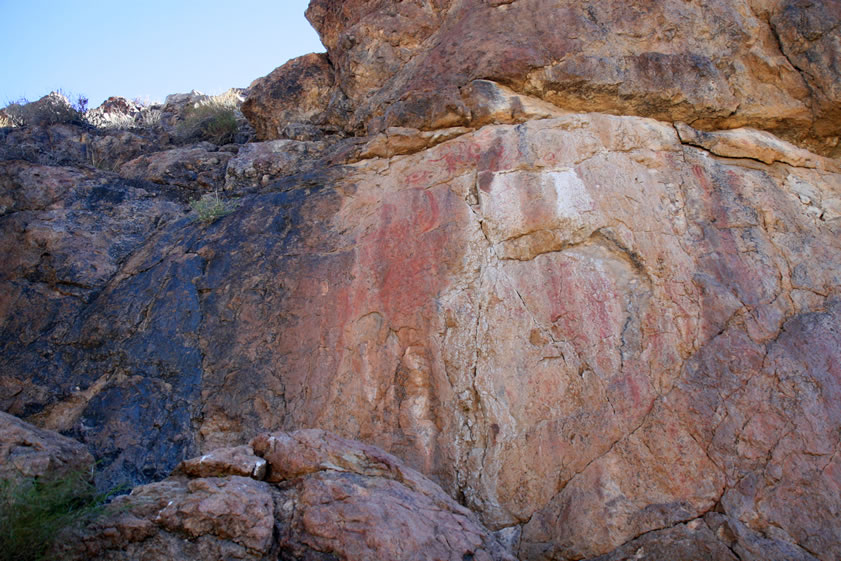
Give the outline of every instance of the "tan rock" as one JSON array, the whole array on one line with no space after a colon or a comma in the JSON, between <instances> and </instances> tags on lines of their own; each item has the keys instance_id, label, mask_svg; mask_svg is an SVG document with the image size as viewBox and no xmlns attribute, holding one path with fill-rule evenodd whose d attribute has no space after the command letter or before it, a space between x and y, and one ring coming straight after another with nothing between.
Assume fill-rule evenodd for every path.
<instances>
[{"instance_id":1,"label":"tan rock","mask_svg":"<svg viewBox=\"0 0 841 561\"><path fill-rule=\"evenodd\" d=\"M361 149L356 159L387 158L399 155L410 154L436 145L471 131L471 129L459 127L440 129L433 131L420 131L416 129L397 127L391 127L385 131L370 138Z\"/></svg>"},{"instance_id":2,"label":"tan rock","mask_svg":"<svg viewBox=\"0 0 841 561\"><path fill-rule=\"evenodd\" d=\"M697 519L685 524L678 524L672 527L643 535L611 553L594 558L593 561L646 561L704 559L711 561L735 561L739 559L702 519Z\"/></svg>"},{"instance_id":3,"label":"tan rock","mask_svg":"<svg viewBox=\"0 0 841 561\"><path fill-rule=\"evenodd\" d=\"M135 488L130 495L119 497L97 518L83 529L73 530L55 545L54 552L58 558L73 560L125 560L158 558L183 559L266 559L273 545L274 505L270 489L267 484L248 478L232 476L227 478L201 478L189 480L174 478Z\"/></svg>"},{"instance_id":4,"label":"tan rock","mask_svg":"<svg viewBox=\"0 0 841 561\"><path fill-rule=\"evenodd\" d=\"M676 123L675 126L682 142L703 148L716 155L735 158L749 158L758 160L768 164L779 162L798 167L827 169L836 172L841 171L841 164L828 158L824 158L786 142L767 132L746 128L722 131L701 132L683 123Z\"/></svg>"},{"instance_id":5,"label":"tan rock","mask_svg":"<svg viewBox=\"0 0 841 561\"><path fill-rule=\"evenodd\" d=\"M518 94L514 91L500 84L487 80L474 80L461 89L461 94L470 112L471 117L470 121L472 126L480 126L490 123L504 124L524 122L529 120L556 117L563 115L565 111L552 104L531 96Z\"/></svg>"},{"instance_id":6,"label":"tan rock","mask_svg":"<svg viewBox=\"0 0 841 561\"><path fill-rule=\"evenodd\" d=\"M747 126L767 130L825 155L838 151L838 54L838 22L841 17L836 1L807 6L794 2L722 2L704 8L684 0L672 0L647 6L538 0L453 2L444 0L391 4L352 1L335 8L328 0L313 0L306 13L329 53L291 62L278 84L298 84L292 66L307 66L300 75L317 76L318 108L326 107L331 96L323 90L335 79L334 93L347 95L352 118L344 124L345 131L379 133L392 126L424 130L487 123L487 112L470 101L471 83L478 78L492 79L520 93L535 96L566 110L641 115L669 121L683 121L705 130ZM287 109L250 114L255 126L276 129L296 119L292 105Z\"/></svg>"},{"instance_id":7,"label":"tan rock","mask_svg":"<svg viewBox=\"0 0 841 561\"><path fill-rule=\"evenodd\" d=\"M276 433L258 436L252 443L257 453L264 455L270 465L268 481L285 481L280 494L282 529L280 539L281 550L305 558L307 551L327 551L345 559L453 559L514 560L493 536L479 524L475 515L451 499L439 487L392 456L377 448L337 437L320 430L300 430L290 433Z\"/></svg>"},{"instance_id":8,"label":"tan rock","mask_svg":"<svg viewBox=\"0 0 841 561\"><path fill-rule=\"evenodd\" d=\"M268 463L267 481L277 483L325 470L355 473L359 475L395 480L417 492L435 492L428 481L420 474L404 465L400 460L376 447L341 438L331 433L316 429L304 429L290 433L274 433L261 435L252 440L251 445L256 453Z\"/></svg>"},{"instance_id":9,"label":"tan rock","mask_svg":"<svg viewBox=\"0 0 841 561\"><path fill-rule=\"evenodd\" d=\"M208 145L189 148L177 148L143 155L121 165L119 169L120 175L132 179L140 179L156 183L174 185L196 189L211 189L224 183L226 164L234 155L228 152L216 151L213 145Z\"/></svg>"},{"instance_id":10,"label":"tan rock","mask_svg":"<svg viewBox=\"0 0 841 561\"><path fill-rule=\"evenodd\" d=\"M341 129L343 118L342 112L343 94L335 87L335 79L333 69L325 53L305 55L291 60L265 77L257 79L250 85L248 96L242 106L243 114L254 124L258 140L269 140L281 138L289 138L297 140L318 140L326 132L335 132Z\"/></svg>"},{"instance_id":11,"label":"tan rock","mask_svg":"<svg viewBox=\"0 0 841 561\"><path fill-rule=\"evenodd\" d=\"M274 524L274 505L266 485L241 476L232 476L226 479L202 478L190 481L187 486L188 493L179 500L171 501L156 515L153 521L162 528L170 532L181 532L193 538L205 535L212 535L221 540L230 540L251 550L265 554L271 549Z\"/></svg>"},{"instance_id":12,"label":"tan rock","mask_svg":"<svg viewBox=\"0 0 841 561\"><path fill-rule=\"evenodd\" d=\"M231 190L246 187L254 187L263 186L270 182L286 175L290 175L304 171L309 163L314 160L326 148L323 142L305 142L290 140L274 140L263 142L255 142L246 144L241 147L235 156L228 160L225 170L225 188Z\"/></svg>"},{"instance_id":13,"label":"tan rock","mask_svg":"<svg viewBox=\"0 0 841 561\"><path fill-rule=\"evenodd\" d=\"M183 461L174 469L174 474L183 474L192 477L221 477L234 475L253 478L259 480L264 479L267 469L266 460L256 456L250 446L238 446L240 447L216 449L200 457Z\"/></svg>"},{"instance_id":14,"label":"tan rock","mask_svg":"<svg viewBox=\"0 0 841 561\"><path fill-rule=\"evenodd\" d=\"M36 477L60 477L64 475L91 472L93 465L93 458L86 448L80 443L51 431L40 429L13 416L0 412L0 480Z\"/></svg>"},{"instance_id":15,"label":"tan rock","mask_svg":"<svg viewBox=\"0 0 841 561\"><path fill-rule=\"evenodd\" d=\"M272 481L276 486L241 476L184 478L205 472L212 462L197 459L184 462L178 474L161 482L135 488L129 496L118 498L107 510L104 516L71 534L55 550L63 559L112 560L145 559L167 554L171 559L307 559L325 555L340 559L392 559L396 561L425 559L513 561L512 557L474 515L445 494L441 488L380 449L315 430L263 435L254 440L272 464ZM219 466L240 466L251 448L243 447L212 451L208 456Z\"/></svg>"},{"instance_id":16,"label":"tan rock","mask_svg":"<svg viewBox=\"0 0 841 561\"><path fill-rule=\"evenodd\" d=\"M140 121L143 108L142 104L117 96L112 96L105 100L99 107L89 110L85 115L86 121L94 126L102 128L132 128Z\"/></svg>"},{"instance_id":17,"label":"tan rock","mask_svg":"<svg viewBox=\"0 0 841 561\"><path fill-rule=\"evenodd\" d=\"M81 543L111 558L426 558L503 557L467 506L522 559L837 559L841 557L838 441L841 287L841 177L837 166L838 2L750 1L614 3L531 0L379 2L315 0L308 11L330 53L295 61L255 88L256 124L270 134L326 140L275 141L244 148L227 165L232 185L247 192L236 214L207 226L174 219L169 188L126 182L94 170L45 170L32 163L3 163L1 245L8 262L0 277L0 402L4 408L70 431L107 459L99 478L149 481L162 477L181 459L272 430L251 443L269 466L267 479L175 476L123 499L131 510ZM59 125L36 131L3 130L3 157L47 164L80 162L76 128ZM201 475L254 472L254 456L228 450L209 462L187 461ZM259 538L273 516L277 541L266 551ZM167 180L194 189L195 180L174 167ZM271 88L285 84L292 100L271 100ZM175 109L196 102L187 96L170 100ZM254 505L255 517L229 501Z\"/></svg>"}]
</instances>

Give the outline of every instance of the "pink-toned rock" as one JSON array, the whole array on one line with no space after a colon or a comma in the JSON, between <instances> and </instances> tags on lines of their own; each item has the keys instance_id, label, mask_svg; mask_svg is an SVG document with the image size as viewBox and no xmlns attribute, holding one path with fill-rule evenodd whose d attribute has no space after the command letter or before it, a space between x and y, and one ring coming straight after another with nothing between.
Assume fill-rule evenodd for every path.
<instances>
[{"instance_id":1,"label":"pink-toned rock","mask_svg":"<svg viewBox=\"0 0 841 561\"><path fill-rule=\"evenodd\" d=\"M270 466L268 481L282 482L279 500L281 527L280 548L299 559L314 551L331 553L341 559L383 559L406 560L437 559L457 561L466 558L480 560L514 560L481 524L473 514L446 495L440 487L378 448L340 438L320 430L302 430L291 433L277 433L258 436L252 443L257 453L264 455Z\"/></svg>"},{"instance_id":2,"label":"pink-toned rock","mask_svg":"<svg viewBox=\"0 0 841 561\"><path fill-rule=\"evenodd\" d=\"M661 530L645 534L610 553L593 559L593 561L637 561L688 560L701 559L709 561L735 561L740 560L723 540L711 530L703 520L695 520L686 524L680 524Z\"/></svg>"},{"instance_id":3,"label":"pink-toned rock","mask_svg":"<svg viewBox=\"0 0 841 561\"><path fill-rule=\"evenodd\" d=\"M89 472L93 465L93 458L86 448L80 443L51 431L40 429L13 416L0 412L0 480L36 477L50 478L65 475Z\"/></svg>"},{"instance_id":4,"label":"pink-toned rock","mask_svg":"<svg viewBox=\"0 0 841 561\"><path fill-rule=\"evenodd\" d=\"M305 115L323 115L338 96L347 96L348 119L342 123L346 132L379 132L394 126L425 130L480 123L490 115L470 83L477 79L493 80L566 109L647 116L670 121L682 120L704 130L748 126L767 130L824 154L838 153L839 67L838 25L841 15L838 1L820 3L723 1L703 8L685 0L628 5L550 0L486 1L427 0L408 3L353 1L336 6L328 0L312 0L306 14L327 48L327 55L306 55L254 84L254 110L246 113L263 138L277 138L278 131ZM289 92L287 102L268 92Z\"/></svg>"},{"instance_id":5,"label":"pink-toned rock","mask_svg":"<svg viewBox=\"0 0 841 561\"><path fill-rule=\"evenodd\" d=\"M768 165L755 158L724 158L682 142L674 126L654 120L598 114L570 114L521 124L488 126L408 155L363 160L340 169L303 176L297 190L252 195L237 212L204 231L174 229L135 252L86 314L77 339L107 355L130 343L137 370L157 359L168 381L182 380L184 391L194 391L202 413L194 438L198 449L237 444L258 429L317 427L378 446L430 478L478 513L486 526L510 536L522 559L598 557L636 539L719 511L733 529L735 547L772 552L789 543L827 561L838 546L835 519L810 515L840 508L834 488L831 438L837 429L831 367L810 366L800 347L815 348L815 360L837 362L832 323L838 318L839 276L841 176L826 169L818 155L798 167L788 144ZM394 462L330 438L303 434L254 440L255 451L270 463L269 477L286 481L334 471L407 485L405 475L394 475ZM101 390L84 419L109 418L90 438L105 438L112 432L141 439L122 424L124 407L109 410L106 395L121 405L133 386L115 382ZM163 391L154 394L163 411L182 411ZM202 369L200 389L185 375ZM807 392L787 386L793 383L825 389Z\"/></svg>"},{"instance_id":6,"label":"pink-toned rock","mask_svg":"<svg viewBox=\"0 0 841 561\"><path fill-rule=\"evenodd\" d=\"M352 111L342 130L361 138L330 139L321 153L255 157L272 143L245 149L229 177L247 193L237 212L209 225L170 220L164 205L138 205L139 183L126 181L94 192L95 172L53 171L47 186L22 195L12 185L35 182L27 165L5 164L1 245L10 257L0 293L0 381L3 407L70 431L109 460L100 477L148 481L161 477L184 458L274 431L252 442L270 466L269 483L249 480L248 487L274 493L278 543L287 555L380 558L487 550L484 532L474 528L467 506L522 559L713 558L834 560L841 557L838 442L841 291L841 175L837 170L838 1L608 3L536 0L315 2L308 11L330 53L310 58L316 74L296 78L292 65L274 75L296 87L313 80L312 100L300 90L301 107L265 102L266 134L325 133L331 106ZM149 537L156 556L260 556L202 518L200 504L225 505L226 483L193 488L179 475L114 532ZM4 144L4 153L71 161L73 127L57 126L23 135L3 129L1 138L26 140L26 151ZM203 521L190 531L171 513L166 531L152 521L171 501ZM465 527L445 551L431 528ZM102 208L106 226L100 235L94 209ZM392 521L402 536L376 530ZM140 540L124 554L139 556Z\"/></svg>"},{"instance_id":7,"label":"pink-toned rock","mask_svg":"<svg viewBox=\"0 0 841 561\"><path fill-rule=\"evenodd\" d=\"M173 476L160 482L135 488L129 496L116 499L103 517L74 532L55 548L64 559L113 560L145 559L165 555L173 559L321 559L419 561L423 559L509 561L514 559L480 523L475 515L446 495L439 487L382 450L316 430L262 435L254 440L257 451L264 454L273 467L267 483L239 476L187 478L207 471L186 469L197 461L185 461ZM250 449L240 448L210 452L217 464L240 465Z\"/></svg>"},{"instance_id":8,"label":"pink-toned rock","mask_svg":"<svg viewBox=\"0 0 841 561\"><path fill-rule=\"evenodd\" d=\"M117 498L102 515L81 530L72 530L55 545L54 552L58 558L73 560L93 560L176 559L230 559L268 560L274 544L273 534L275 522L272 492L267 484L248 478L233 476L225 478L201 478L189 480L174 478L135 488L130 495Z\"/></svg>"},{"instance_id":9,"label":"pink-toned rock","mask_svg":"<svg viewBox=\"0 0 841 561\"><path fill-rule=\"evenodd\" d=\"M326 470L352 473L371 478L392 479L414 491L432 496L439 494L440 489L416 471L407 467L397 458L376 447L341 438L331 433L316 429L305 429L289 433L275 433L259 435L251 443L255 453L265 459L268 464L267 481L275 483L300 477ZM463 513L468 512L452 502L451 508Z\"/></svg>"},{"instance_id":10,"label":"pink-toned rock","mask_svg":"<svg viewBox=\"0 0 841 561\"><path fill-rule=\"evenodd\" d=\"M237 446L239 447L215 449L200 457L183 461L175 469L174 474L183 474L193 477L220 477L232 475L250 477L259 480L264 479L267 469L266 460L256 456L250 446Z\"/></svg>"},{"instance_id":11,"label":"pink-toned rock","mask_svg":"<svg viewBox=\"0 0 841 561\"><path fill-rule=\"evenodd\" d=\"M274 524L273 515L273 501L266 485L241 476L232 476L224 480L203 478L190 481L187 485L187 494L180 500L172 501L156 515L154 522L169 532L181 532L193 538L205 535L212 535L222 540L230 540L251 550L266 554L271 547Z\"/></svg>"}]
</instances>

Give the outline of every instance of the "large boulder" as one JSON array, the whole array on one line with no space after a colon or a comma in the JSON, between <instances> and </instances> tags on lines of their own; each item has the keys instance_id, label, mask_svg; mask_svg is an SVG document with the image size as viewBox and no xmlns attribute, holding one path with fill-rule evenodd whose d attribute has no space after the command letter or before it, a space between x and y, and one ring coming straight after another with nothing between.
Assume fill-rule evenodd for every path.
<instances>
[{"instance_id":1,"label":"large boulder","mask_svg":"<svg viewBox=\"0 0 841 561\"><path fill-rule=\"evenodd\" d=\"M326 0L313 0L306 13L327 49L330 66L321 65L318 80L324 87L332 81L349 100L353 115L344 125L348 132L379 132L392 125L425 129L471 124L469 85L475 79L494 80L567 109L638 115L671 121L680 120L705 129L750 126L766 130L825 154L839 153L841 101L841 40L841 2L719 0L702 5L686 0L622 3L539 0L493 0L396 2L364 0L336 3ZM290 116L279 110L269 117L264 113L251 113L249 117L265 138L274 138ZM296 83L292 67L275 72L284 75L283 83ZM323 112L331 95L325 92L318 95ZM255 105L268 106L265 94L259 93Z\"/></svg>"},{"instance_id":2,"label":"large boulder","mask_svg":"<svg viewBox=\"0 0 841 561\"><path fill-rule=\"evenodd\" d=\"M90 474L93 466L93 458L84 445L69 438L60 435L52 431L40 429L11 415L0 412L0 480L15 481L36 477L41 478L57 478L82 474Z\"/></svg>"},{"instance_id":3,"label":"large boulder","mask_svg":"<svg viewBox=\"0 0 841 561\"><path fill-rule=\"evenodd\" d=\"M135 488L129 496L116 499L104 516L56 547L61 559L107 560L111 561L155 558L180 559L310 559L419 561L425 559L495 561L514 561L512 557L488 530L482 527L475 515L446 495L441 488L381 450L315 430L268 434L255 438L252 448L223 449L184 463L177 473L164 481ZM242 466L262 465L262 470L243 473Z\"/></svg>"},{"instance_id":4,"label":"large boulder","mask_svg":"<svg viewBox=\"0 0 841 561\"><path fill-rule=\"evenodd\" d=\"M347 117L344 111L345 98L340 89L336 87L333 69L325 54L308 54L290 61L267 76L256 80L250 85L248 96L242 106L242 112L255 127L257 138L263 140L286 138L297 140L318 140L326 133L335 133L342 130Z\"/></svg>"}]
</instances>

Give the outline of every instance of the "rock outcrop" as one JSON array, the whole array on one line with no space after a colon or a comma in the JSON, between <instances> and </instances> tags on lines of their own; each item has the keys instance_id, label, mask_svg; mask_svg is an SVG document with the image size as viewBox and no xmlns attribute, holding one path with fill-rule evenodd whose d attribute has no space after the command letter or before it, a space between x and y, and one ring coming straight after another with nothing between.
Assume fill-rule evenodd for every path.
<instances>
[{"instance_id":1,"label":"rock outcrop","mask_svg":"<svg viewBox=\"0 0 841 561\"><path fill-rule=\"evenodd\" d=\"M219 450L181 464L174 475L163 481L135 488L130 495L116 499L100 519L64 538L54 553L67 560L204 559L387 559L397 561L436 559L447 560L514 561L501 544L478 521L475 515L446 495L441 488L381 450L313 429L293 432L261 435L249 446Z\"/></svg>"},{"instance_id":2,"label":"rock outcrop","mask_svg":"<svg viewBox=\"0 0 841 561\"><path fill-rule=\"evenodd\" d=\"M90 472L93 466L93 458L85 446L78 442L60 435L54 432L37 428L11 415L0 412L0 480L15 481L30 478L55 478L73 474Z\"/></svg>"},{"instance_id":3,"label":"rock outcrop","mask_svg":"<svg viewBox=\"0 0 841 561\"><path fill-rule=\"evenodd\" d=\"M0 243L7 257L0 278L0 408L78 438L102 459L99 484L157 482L186 458L246 442L259 433L313 427L380 447L429 478L478 516L521 559L838 559L841 555L839 434L841 426L841 173L838 160L841 3L800 1L691 3L683 1L618 3L475 0L314 2L308 12L329 53L301 58L256 82L243 110L265 141L238 146L159 146L105 170L89 166L73 150L73 125L2 132ZM289 446L289 477L303 477L324 456L334 472L307 475L332 497L356 497L336 466L367 478L327 445L254 440L271 466L272 447ZM220 184L241 198L235 213L203 224L188 218L187 197ZM196 502L230 484L259 503L268 482L246 474L260 468L248 463L197 490ZM188 501L190 483L210 477L184 463L177 493ZM384 504L391 504L392 470L373 463Z\"/></svg>"},{"instance_id":4,"label":"rock outcrop","mask_svg":"<svg viewBox=\"0 0 841 561\"><path fill-rule=\"evenodd\" d=\"M475 117L470 109L470 83L477 79L493 80L570 110L644 116L667 121L683 121L705 130L750 126L765 130L824 154L839 154L841 95L841 48L838 43L841 2L722 0L702 5L684 0L622 3L534 0L425 0L417 2L353 1L337 5L329 0L314 0L306 13L327 48L330 65L301 59L265 78L248 103L253 115L271 126L260 132L262 139L276 138L283 127L272 120L295 108L295 96L271 117L263 117L278 107L277 92L309 88L316 80L320 109L308 103L300 115L326 114L345 103L353 115L343 123L346 131L376 133L392 126L426 129L470 125ZM332 95L324 89L335 82ZM306 61L307 72L296 72Z\"/></svg>"}]
</instances>

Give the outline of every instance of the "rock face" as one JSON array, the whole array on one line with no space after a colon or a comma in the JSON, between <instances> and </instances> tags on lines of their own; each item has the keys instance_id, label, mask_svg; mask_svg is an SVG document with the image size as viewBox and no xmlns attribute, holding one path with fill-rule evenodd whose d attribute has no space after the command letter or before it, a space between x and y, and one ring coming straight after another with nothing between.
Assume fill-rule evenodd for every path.
<instances>
[{"instance_id":1,"label":"rock face","mask_svg":"<svg viewBox=\"0 0 841 561\"><path fill-rule=\"evenodd\" d=\"M56 546L61 559L107 560L162 559L318 559L419 561L423 559L495 561L514 561L492 534L480 525L475 515L446 495L441 488L381 450L316 430L260 435L250 446L218 450L209 455L185 462L175 475L163 481L135 488L129 496L117 498L103 517ZM257 465L263 468L244 474L242 467Z\"/></svg>"},{"instance_id":2,"label":"rock face","mask_svg":"<svg viewBox=\"0 0 841 561\"><path fill-rule=\"evenodd\" d=\"M469 83L476 79L489 79L572 110L646 116L668 121L685 121L705 130L750 126L770 131L825 154L838 154L841 108L839 25L841 2L724 0L702 5L684 0L619 3L541 0L425 0L414 2L313 0L306 13L327 48L332 67L324 68L320 84L335 80L338 89L348 97L354 115L345 123L348 131L378 132L392 125L428 129L471 124ZM265 84L251 104L269 106ZM280 70L266 80L294 81L286 71ZM332 98L325 93L321 97L325 109Z\"/></svg>"},{"instance_id":3,"label":"rock face","mask_svg":"<svg viewBox=\"0 0 841 561\"><path fill-rule=\"evenodd\" d=\"M266 140L285 138L300 140L319 140L325 132L335 133L341 130L347 119L342 107L346 102L341 89L337 88L333 70L326 55L313 53L294 59L265 77L257 80L250 85L248 97L242 105L243 114L255 125L257 139Z\"/></svg>"},{"instance_id":4,"label":"rock face","mask_svg":"<svg viewBox=\"0 0 841 561\"><path fill-rule=\"evenodd\" d=\"M64 126L3 133L0 236L7 259L0 278L0 408L80 439L103 460L99 483L158 481L188 457L244 443L258 433L312 427L380 447L437 483L507 543L519 559L836 559L841 557L841 459L841 176L838 157L839 2L575 2L514 1L314 2L308 12L329 53L297 60L254 85L250 116L262 137L289 137L218 151L237 155L206 162L206 170L242 197L235 213L205 224L187 219L186 193L199 188L188 175L164 174L153 184L149 170L174 153L140 154L116 169L126 177L48 155L48 139ZM283 449L284 477L302 477L326 461L307 481L354 514L356 477L375 475L390 517L399 511L390 459L359 468L358 453L335 454L330 439L299 442L299 436L253 441L271 467L274 450ZM290 556L331 543L329 534L301 541L293 524L288 539ZM259 467L245 462L227 477L245 477L241 493L262 496L250 475ZM195 462L178 468L200 479L209 478ZM338 514L312 510L312 528ZM343 110L349 116L337 132L332 118Z\"/></svg>"},{"instance_id":5,"label":"rock face","mask_svg":"<svg viewBox=\"0 0 841 561\"><path fill-rule=\"evenodd\" d=\"M39 429L13 416L0 412L0 480L13 480L34 477L58 477L76 472L87 472L92 468L93 458L84 445L51 431Z\"/></svg>"}]
</instances>

